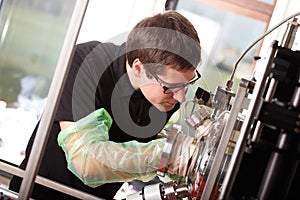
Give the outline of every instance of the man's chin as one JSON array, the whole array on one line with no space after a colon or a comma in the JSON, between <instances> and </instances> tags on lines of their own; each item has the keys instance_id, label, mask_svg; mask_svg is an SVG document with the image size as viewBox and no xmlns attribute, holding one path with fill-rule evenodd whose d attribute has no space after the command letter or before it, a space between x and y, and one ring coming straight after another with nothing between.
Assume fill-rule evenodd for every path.
<instances>
[{"instance_id":1,"label":"man's chin","mask_svg":"<svg viewBox=\"0 0 300 200\"><path fill-rule=\"evenodd\" d=\"M175 105L167 105L157 104L159 105L154 105L159 111L163 112L167 112L173 109Z\"/></svg>"}]
</instances>

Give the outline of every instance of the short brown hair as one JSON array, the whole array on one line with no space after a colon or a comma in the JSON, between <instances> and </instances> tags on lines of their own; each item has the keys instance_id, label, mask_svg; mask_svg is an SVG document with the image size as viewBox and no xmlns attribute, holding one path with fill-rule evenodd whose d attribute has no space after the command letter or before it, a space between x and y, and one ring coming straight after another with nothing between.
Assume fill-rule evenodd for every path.
<instances>
[{"instance_id":1,"label":"short brown hair","mask_svg":"<svg viewBox=\"0 0 300 200\"><path fill-rule=\"evenodd\" d=\"M201 60L201 52L200 41L197 32L192 24L182 15L175 11L167 11L144 19L135 26L130 33L127 39L126 45L127 59L130 66L132 66L133 61L138 57L143 64L151 64L151 71L159 74L164 72L165 67L159 67L157 66L169 65L178 70L187 70L197 66Z\"/></svg>"}]
</instances>

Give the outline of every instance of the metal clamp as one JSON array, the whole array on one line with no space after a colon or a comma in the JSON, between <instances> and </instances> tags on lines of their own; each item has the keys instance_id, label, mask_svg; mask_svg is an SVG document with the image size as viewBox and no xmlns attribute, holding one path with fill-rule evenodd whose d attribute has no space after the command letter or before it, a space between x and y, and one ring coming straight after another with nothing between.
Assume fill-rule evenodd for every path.
<instances>
[{"instance_id":1,"label":"metal clamp","mask_svg":"<svg viewBox=\"0 0 300 200\"><path fill-rule=\"evenodd\" d=\"M166 172L168 171L168 162L170 155L172 151L173 145L177 137L178 133L182 132L181 131L181 126L179 125L173 124L171 128L166 129L169 133L167 140L164 146L163 151L159 164L158 163L157 175L164 177Z\"/></svg>"}]
</instances>

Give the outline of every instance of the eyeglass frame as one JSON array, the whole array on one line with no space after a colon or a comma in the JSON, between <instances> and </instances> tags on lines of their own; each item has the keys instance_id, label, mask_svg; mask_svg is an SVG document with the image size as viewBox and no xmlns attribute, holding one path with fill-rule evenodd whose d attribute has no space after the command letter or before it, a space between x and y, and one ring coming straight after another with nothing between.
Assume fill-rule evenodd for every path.
<instances>
[{"instance_id":1,"label":"eyeglass frame","mask_svg":"<svg viewBox=\"0 0 300 200\"><path fill-rule=\"evenodd\" d=\"M165 94L169 94L176 93L181 90L193 84L201 78L201 74L199 73L197 69L196 68L195 77L187 83L181 85L175 86L172 87L172 86L167 87L158 76L149 70L147 70L154 78L159 84L163 89L163 93ZM173 90L176 89L175 91Z\"/></svg>"}]
</instances>

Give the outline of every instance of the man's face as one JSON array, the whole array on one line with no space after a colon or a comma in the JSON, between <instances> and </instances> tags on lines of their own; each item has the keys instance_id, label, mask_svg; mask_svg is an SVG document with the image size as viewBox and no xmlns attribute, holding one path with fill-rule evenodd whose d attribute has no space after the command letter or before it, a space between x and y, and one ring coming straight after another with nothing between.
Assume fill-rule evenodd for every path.
<instances>
[{"instance_id":1,"label":"man's face","mask_svg":"<svg viewBox=\"0 0 300 200\"><path fill-rule=\"evenodd\" d=\"M141 91L148 101L154 105L158 109L163 112L171 111L177 103L182 103L185 101L185 97L186 87L179 87L186 84L191 80L195 78L195 68L187 71L179 71L168 67L167 71L165 75L154 75L157 77L147 78L146 76L143 78L148 79L144 84L139 87ZM174 88L173 92L165 95L163 86Z\"/></svg>"}]
</instances>

